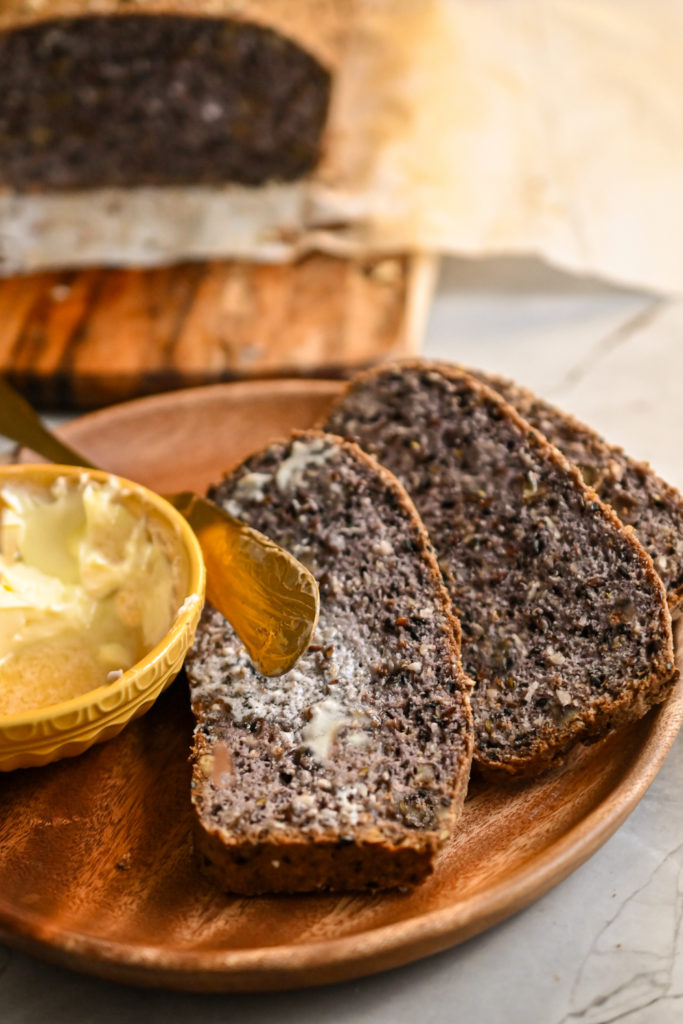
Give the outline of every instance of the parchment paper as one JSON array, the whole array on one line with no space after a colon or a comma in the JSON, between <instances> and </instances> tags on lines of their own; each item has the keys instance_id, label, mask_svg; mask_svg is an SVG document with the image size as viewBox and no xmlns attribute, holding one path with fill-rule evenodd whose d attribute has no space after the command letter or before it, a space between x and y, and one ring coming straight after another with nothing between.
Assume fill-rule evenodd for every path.
<instances>
[{"instance_id":1,"label":"parchment paper","mask_svg":"<svg viewBox=\"0 0 683 1024\"><path fill-rule=\"evenodd\" d=\"M683 289L683 4L678 0L446 0L404 3L377 2L353 42L338 96L338 121L347 132L323 173L324 188L317 189L318 214L350 225L336 236L353 245L418 246L457 254L535 253L570 271L600 275L625 284L666 291ZM350 116L354 108L360 116L360 130L354 134ZM380 86L392 80L391 92ZM391 6L392 18L381 16Z\"/></svg>"},{"instance_id":2,"label":"parchment paper","mask_svg":"<svg viewBox=\"0 0 683 1024\"><path fill-rule=\"evenodd\" d=\"M71 251L71 262L162 262L185 257L233 255L257 259L289 259L312 248L350 253L416 249L468 255L535 254L573 272L598 275L626 285L666 292L683 291L683 2L679 0L365 0L347 7L351 32L336 80L324 161L311 181L265 189L104 190L84 196L0 197L0 255L7 270L60 265Z\"/></svg>"}]
</instances>

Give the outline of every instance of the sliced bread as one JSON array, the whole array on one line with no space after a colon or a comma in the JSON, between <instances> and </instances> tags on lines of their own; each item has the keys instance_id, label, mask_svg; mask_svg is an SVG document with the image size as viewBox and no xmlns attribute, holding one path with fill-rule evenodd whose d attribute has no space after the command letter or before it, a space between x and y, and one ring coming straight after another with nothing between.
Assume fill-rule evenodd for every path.
<instances>
[{"instance_id":1,"label":"sliced bread","mask_svg":"<svg viewBox=\"0 0 683 1024\"><path fill-rule=\"evenodd\" d=\"M662 480L647 463L634 461L619 447L607 443L592 429L510 380L478 371L468 370L482 382L495 390L554 445L579 469L585 482L594 489L603 501L611 506L625 525L633 526L639 541L652 557L655 569L665 585L670 610L675 619L683 609L683 497L676 489Z\"/></svg>"},{"instance_id":2,"label":"sliced bread","mask_svg":"<svg viewBox=\"0 0 683 1024\"><path fill-rule=\"evenodd\" d=\"M355 379L328 418L327 429L352 438L395 473L412 496L429 533L463 630L463 666L477 682L471 698L475 725L475 761L488 774L532 774L544 769L578 741L599 738L617 725L640 716L667 695L675 678L671 624L664 591L650 558L633 535L583 482L577 469L492 390L456 367L412 363L378 368Z\"/></svg>"},{"instance_id":3,"label":"sliced bread","mask_svg":"<svg viewBox=\"0 0 683 1024\"><path fill-rule=\"evenodd\" d=\"M311 568L320 585L321 614L312 645L293 670L278 678L263 678L252 666L234 632L214 609L206 608L187 665L196 725L193 754L192 797L196 811L196 847L205 871L226 890L245 894L304 891L322 888L360 890L414 885L429 873L437 849L453 828L466 793L473 745L468 681L460 666L458 630L429 540L409 498L395 479L355 445L313 431L270 446L246 461L217 487L211 496L228 510L278 541Z\"/></svg>"}]
</instances>

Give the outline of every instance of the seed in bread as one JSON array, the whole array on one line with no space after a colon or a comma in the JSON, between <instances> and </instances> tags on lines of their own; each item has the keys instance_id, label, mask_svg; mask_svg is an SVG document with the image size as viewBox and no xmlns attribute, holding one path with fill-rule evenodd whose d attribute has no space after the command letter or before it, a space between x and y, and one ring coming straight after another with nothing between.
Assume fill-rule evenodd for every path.
<instances>
[{"instance_id":1,"label":"seed in bread","mask_svg":"<svg viewBox=\"0 0 683 1024\"><path fill-rule=\"evenodd\" d=\"M670 610L675 619L683 609L683 498L679 492L660 478L647 463L634 461L621 448L607 443L592 429L510 380L478 371L469 371L488 386L494 389L573 463L578 467L585 482L594 489L603 501L611 506L625 525L633 526L639 541L652 557L655 569L665 585Z\"/></svg>"},{"instance_id":2,"label":"seed in bread","mask_svg":"<svg viewBox=\"0 0 683 1024\"><path fill-rule=\"evenodd\" d=\"M226 890L242 893L303 891L322 888L360 890L415 885L430 871L438 847L453 829L467 786L473 744L468 682L460 667L458 627L426 533L403 489L391 475L351 443L310 432L289 442L275 442L234 471L212 495L224 508L280 542L311 569L320 585L320 619L312 644L294 669L277 679L258 675L231 628L215 610L206 608L187 665L196 724L193 758L193 800L197 815L196 846L206 872Z\"/></svg>"},{"instance_id":3,"label":"seed in bread","mask_svg":"<svg viewBox=\"0 0 683 1024\"><path fill-rule=\"evenodd\" d=\"M453 367L416 363L376 369L355 379L332 412L326 428L354 439L398 476L412 497L427 528L462 625L464 670L476 680L472 703L475 725L475 760L486 773L532 774L545 768L578 741L600 737L619 724L640 716L667 695L675 678L671 626L664 591L649 558L634 536L582 481L578 471L496 393L471 376Z\"/></svg>"}]
</instances>

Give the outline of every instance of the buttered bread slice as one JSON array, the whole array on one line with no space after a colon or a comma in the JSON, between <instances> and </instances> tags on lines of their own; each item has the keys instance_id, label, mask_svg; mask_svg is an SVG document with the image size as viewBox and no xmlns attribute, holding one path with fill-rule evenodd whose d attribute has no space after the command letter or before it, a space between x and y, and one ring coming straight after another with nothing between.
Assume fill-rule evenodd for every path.
<instances>
[{"instance_id":1,"label":"buttered bread slice","mask_svg":"<svg viewBox=\"0 0 683 1024\"><path fill-rule=\"evenodd\" d=\"M468 680L460 667L458 630L428 537L405 491L387 471L353 445L323 434L308 433L269 446L228 476L211 496L226 509L282 544L311 569L320 586L320 620L311 646L294 669L278 678L264 678L254 669L233 630L215 610L206 608L187 666L196 725L193 756L192 796L197 816L195 843L205 871L226 890L244 894L332 889L372 889L414 885L430 872L435 854L454 826L467 789L473 742Z\"/></svg>"},{"instance_id":2,"label":"buttered bread slice","mask_svg":"<svg viewBox=\"0 0 683 1024\"><path fill-rule=\"evenodd\" d=\"M619 724L637 718L668 694L675 678L671 625L664 589L641 545L559 452L494 392L469 374L448 366L413 363L380 368L356 378L331 414L326 428L352 438L396 474L410 493L427 528L463 629L463 668L477 681L471 700L475 724L475 761L487 773L532 774L545 768L577 742L602 736Z\"/></svg>"}]
</instances>

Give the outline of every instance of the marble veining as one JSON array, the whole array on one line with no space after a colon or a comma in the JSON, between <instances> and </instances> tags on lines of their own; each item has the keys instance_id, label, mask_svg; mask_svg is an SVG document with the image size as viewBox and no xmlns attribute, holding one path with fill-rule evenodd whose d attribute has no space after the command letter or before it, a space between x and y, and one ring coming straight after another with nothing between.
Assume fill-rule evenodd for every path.
<instances>
[{"instance_id":1,"label":"marble veining","mask_svg":"<svg viewBox=\"0 0 683 1024\"><path fill-rule=\"evenodd\" d=\"M618 903L614 914L598 932L586 958L581 964L572 987L569 1014L562 1018L562 1024L605 1024L609 1021L627 1020L642 1011L683 998L675 976L681 938L681 915L683 896L683 842L658 863L644 884L636 889L622 903Z\"/></svg>"},{"instance_id":2,"label":"marble veining","mask_svg":"<svg viewBox=\"0 0 683 1024\"><path fill-rule=\"evenodd\" d=\"M618 324L595 342L582 356L577 363L567 369L562 378L551 391L548 397L556 397L558 401L582 384L592 371L604 358L617 350L639 332L653 326L665 303L663 299L655 298Z\"/></svg>"}]
</instances>

